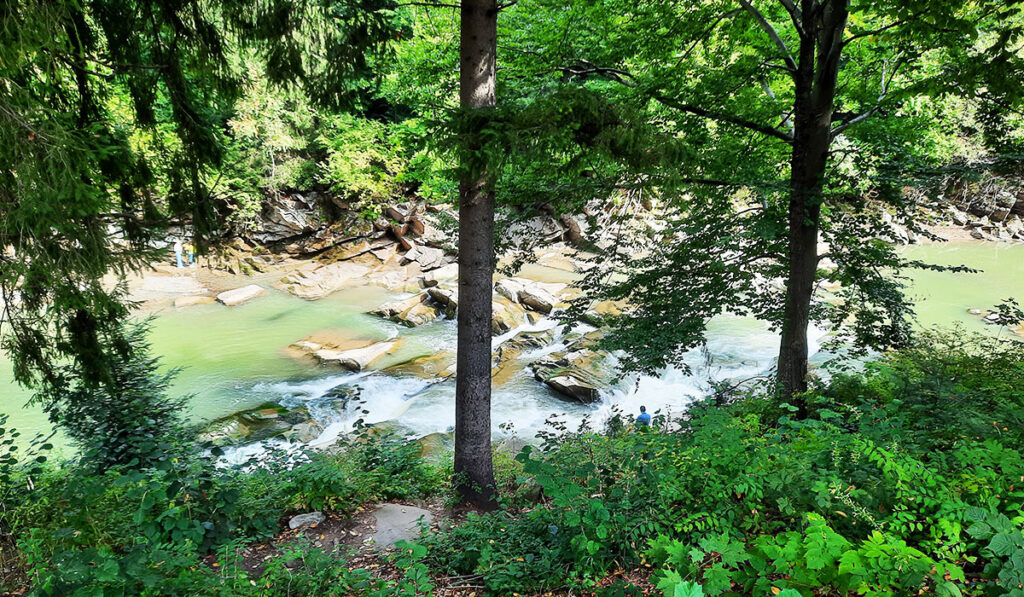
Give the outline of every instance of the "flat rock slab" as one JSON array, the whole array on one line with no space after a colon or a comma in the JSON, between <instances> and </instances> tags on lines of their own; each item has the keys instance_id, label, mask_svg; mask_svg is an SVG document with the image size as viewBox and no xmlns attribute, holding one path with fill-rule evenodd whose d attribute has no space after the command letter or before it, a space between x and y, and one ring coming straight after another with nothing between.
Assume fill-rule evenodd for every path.
<instances>
[{"instance_id":1,"label":"flat rock slab","mask_svg":"<svg viewBox=\"0 0 1024 597\"><path fill-rule=\"evenodd\" d=\"M265 291L262 287L254 284L236 289L223 292L217 295L216 300L227 306L234 306L243 303L264 293Z\"/></svg>"},{"instance_id":2,"label":"flat rock slab","mask_svg":"<svg viewBox=\"0 0 1024 597\"><path fill-rule=\"evenodd\" d=\"M215 302L215 298L210 296L198 295L190 295L186 296L178 297L174 300L174 306L179 308L184 307L202 304L206 304Z\"/></svg>"},{"instance_id":3,"label":"flat rock slab","mask_svg":"<svg viewBox=\"0 0 1024 597\"><path fill-rule=\"evenodd\" d=\"M314 300L322 298L348 285L365 282L364 277L371 272L370 268L350 262L340 262L323 266L311 272L299 271L282 278L281 283L285 290L303 299Z\"/></svg>"},{"instance_id":4,"label":"flat rock slab","mask_svg":"<svg viewBox=\"0 0 1024 597\"><path fill-rule=\"evenodd\" d=\"M420 537L420 523L430 524L433 520L433 515L427 510L411 506L396 504L383 504L373 512L376 519L376 532L370 537L376 547L383 548L389 547L403 540L412 541Z\"/></svg>"},{"instance_id":5,"label":"flat rock slab","mask_svg":"<svg viewBox=\"0 0 1024 597\"><path fill-rule=\"evenodd\" d=\"M352 371L361 371L370 367L373 363L386 355L399 345L399 341L383 341L362 348L340 351L322 348L312 354L323 363L334 363Z\"/></svg>"},{"instance_id":6,"label":"flat rock slab","mask_svg":"<svg viewBox=\"0 0 1024 597\"><path fill-rule=\"evenodd\" d=\"M206 292L206 288L196 279L190 276L185 275L163 276L150 275L145 277L140 290L144 292L149 292L159 294L198 294Z\"/></svg>"}]
</instances>

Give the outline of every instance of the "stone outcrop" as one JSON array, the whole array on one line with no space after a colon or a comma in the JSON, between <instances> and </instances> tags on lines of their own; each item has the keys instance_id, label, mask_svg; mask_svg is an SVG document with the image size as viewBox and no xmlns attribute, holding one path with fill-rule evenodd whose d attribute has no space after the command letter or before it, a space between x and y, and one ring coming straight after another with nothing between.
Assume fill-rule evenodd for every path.
<instances>
[{"instance_id":1,"label":"stone outcrop","mask_svg":"<svg viewBox=\"0 0 1024 597\"><path fill-rule=\"evenodd\" d=\"M424 246L414 246L402 256L403 264L414 262L418 264L424 272L439 268L447 264L445 252L441 249Z\"/></svg>"},{"instance_id":2,"label":"stone outcrop","mask_svg":"<svg viewBox=\"0 0 1024 597\"><path fill-rule=\"evenodd\" d=\"M266 292L262 287L253 284L244 287L223 292L217 295L216 300L227 306L234 306L243 303L256 297Z\"/></svg>"},{"instance_id":3,"label":"stone outcrop","mask_svg":"<svg viewBox=\"0 0 1024 597\"><path fill-rule=\"evenodd\" d=\"M316 231L320 224L318 217L317 193L302 194L296 193L289 196L275 196L267 199L264 203L264 208L256 231L250 234L253 239L263 244L275 243Z\"/></svg>"},{"instance_id":4,"label":"stone outcrop","mask_svg":"<svg viewBox=\"0 0 1024 597\"><path fill-rule=\"evenodd\" d=\"M951 181L944 191L944 197L948 205L946 216L951 224L969 229L973 238L991 240L1024 240L1024 181L1014 178L990 177L979 182L957 180Z\"/></svg>"},{"instance_id":5,"label":"stone outcrop","mask_svg":"<svg viewBox=\"0 0 1024 597\"><path fill-rule=\"evenodd\" d=\"M578 338L566 338L566 349L544 356L531 364L535 377L563 396L589 404L600 400L600 391L612 384L613 372L607 361L608 354L595 348L600 336L600 332L593 332Z\"/></svg>"},{"instance_id":6,"label":"stone outcrop","mask_svg":"<svg viewBox=\"0 0 1024 597\"><path fill-rule=\"evenodd\" d=\"M352 371L360 371L369 368L383 357L392 352L400 344L399 340L380 342L361 348L340 351L327 348L322 348L312 353L322 364L333 364Z\"/></svg>"},{"instance_id":7,"label":"stone outcrop","mask_svg":"<svg viewBox=\"0 0 1024 597\"><path fill-rule=\"evenodd\" d=\"M557 295L566 289L566 284L537 282L523 278L514 277L500 280L495 284L495 291L506 298L538 313L548 314L561 302Z\"/></svg>"},{"instance_id":8,"label":"stone outcrop","mask_svg":"<svg viewBox=\"0 0 1024 597\"><path fill-rule=\"evenodd\" d=\"M310 339L301 340L291 345L290 349L299 355L303 355L311 357L322 364L339 366L350 371L359 371L374 368L382 358L393 353L404 342L400 338L369 343L363 342L361 346L350 346L340 347L328 344L324 344Z\"/></svg>"},{"instance_id":9,"label":"stone outcrop","mask_svg":"<svg viewBox=\"0 0 1024 597\"><path fill-rule=\"evenodd\" d=\"M410 327L420 326L434 320L438 315L438 310L426 302L429 297L428 292L422 292L407 298L383 304L371 312L373 314Z\"/></svg>"},{"instance_id":10,"label":"stone outcrop","mask_svg":"<svg viewBox=\"0 0 1024 597\"><path fill-rule=\"evenodd\" d=\"M275 403L268 402L251 409L247 409L212 421L200 432L200 439L218 444L236 444L254 442L287 435L294 427L315 423L305 408L289 410Z\"/></svg>"},{"instance_id":11,"label":"stone outcrop","mask_svg":"<svg viewBox=\"0 0 1024 597\"><path fill-rule=\"evenodd\" d=\"M343 261L322 266L307 272L299 271L284 277L279 283L283 289L303 299L314 300L322 298L348 285L358 282L363 282L370 269L365 266Z\"/></svg>"}]
</instances>

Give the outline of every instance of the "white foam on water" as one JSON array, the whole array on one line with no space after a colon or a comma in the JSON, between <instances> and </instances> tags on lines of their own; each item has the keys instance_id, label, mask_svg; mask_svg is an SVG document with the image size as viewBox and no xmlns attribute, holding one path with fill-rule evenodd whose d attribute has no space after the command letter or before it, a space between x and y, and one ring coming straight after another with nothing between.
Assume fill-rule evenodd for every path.
<instances>
[{"instance_id":1,"label":"white foam on water","mask_svg":"<svg viewBox=\"0 0 1024 597\"><path fill-rule=\"evenodd\" d=\"M545 427L545 421L555 415L571 429L576 429L586 419L594 429L601 429L609 418L618 413L628 418L637 415L642 404L649 412L676 415L683 413L689 404L712 391L711 380L735 382L770 373L777 355L779 337L764 324L748 318L721 316L710 323L706 350L692 350L683 357L691 371L669 367L656 376L631 374L611 388L604 390L599 403L587 405L565 399L534 378L529 367L516 373L505 384L493 390L491 420L496 435L506 435L510 425L512 432L523 438L532 438ZM455 384L453 379L444 382L372 372L329 375L314 379L260 384L258 391L276 395L276 400L289 408L304 406L325 429L309 446L327 445L353 430L355 421L361 418L367 425L392 420L408 437L420 437L431 433L451 431L454 425ZM436 337L438 346L454 341L452 323L418 328L409 335L428 344ZM546 318L533 325L528 322L494 339L495 346L521 332L545 331L558 327L557 321ZM527 364L545 354L564 349L557 339L552 345L525 352L520 358ZM351 386L359 391L358 399L347 400L324 396L340 386ZM817 351L824 332L812 328L809 339L812 354ZM596 328L581 324L572 330L583 334Z\"/></svg>"}]
</instances>

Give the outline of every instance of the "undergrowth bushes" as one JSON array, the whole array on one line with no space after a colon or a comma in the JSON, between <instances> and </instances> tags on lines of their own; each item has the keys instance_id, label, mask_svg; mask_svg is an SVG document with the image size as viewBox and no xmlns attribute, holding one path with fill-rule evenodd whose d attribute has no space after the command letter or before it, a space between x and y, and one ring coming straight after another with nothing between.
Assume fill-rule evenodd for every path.
<instances>
[{"instance_id":1,"label":"undergrowth bushes","mask_svg":"<svg viewBox=\"0 0 1024 597\"><path fill-rule=\"evenodd\" d=\"M752 396L726 407L697 403L685 417L651 433L629 430L600 433L587 429L550 438L541 449L520 453L524 472L543 488L544 501L513 516L506 513L481 517L428 540L430 565L447 574L480 574L494 593L592 586L595 580L624 568L652 566L669 596L695 582L703 595L833 594L906 595L926 591L941 595L1020 595L1024 557L1024 458L1021 454L1024 356L1020 343L928 335L912 348L822 385L810 394L811 417L795 421L795 408Z\"/></svg>"},{"instance_id":2,"label":"undergrowth bushes","mask_svg":"<svg viewBox=\"0 0 1024 597\"><path fill-rule=\"evenodd\" d=\"M460 577L492 594L585 590L603 597L639 595L643 589L631 584L639 572L671 597L733 595L993 595L1024 596L1024 424L1024 350L1020 344L961 337L924 337L918 345L821 384L808 395L810 417L797 421L795 408L752 394L727 405L698 402L678 421L655 417L656 427L635 429L615 417L604 431L556 429L512 459L502 454L496 458L503 507L434 533L398 552L405 577L388 583L347 565L344 557L296 543L252 571L238 559L245 544L274 534L287 514L315 508L347 512L366 502L445 494L452 470L421 460L419 446L368 428L342 444L334 454L286 455L264 467L218 468L215 454L180 445L176 453L143 470L114 465L100 475L87 466L48 467L31 458L23 467L8 456L0 462L6 480L0 524L8 545L16 538L19 559L39 595L217 595L424 594L432 590L431 578Z\"/></svg>"},{"instance_id":3,"label":"undergrowth bushes","mask_svg":"<svg viewBox=\"0 0 1024 597\"><path fill-rule=\"evenodd\" d=\"M6 496L0 516L0 531L17 541L18 554L37 595L202 594L245 595L321 595L330 578L368 592L379 584L365 573L357 574L321 551L296 548L265 565L265 573L253 575L238 564L236 555L244 543L267 538L278 532L280 520L290 513L321 508L344 513L363 503L393 499L412 499L442 492L447 474L419 458L419 446L368 428L343 444L339 452L310 454L304 457L270 458L235 468L225 468L217 460L219 449L202 452L188 446L178 446L178 453L157 466L141 469L113 467L98 475L91 467L70 465L14 472L13 482L23 489ZM282 561L302 563L298 570L282 569ZM218 567L211 567L205 557L215 554ZM277 593L287 580L288 592Z\"/></svg>"}]
</instances>

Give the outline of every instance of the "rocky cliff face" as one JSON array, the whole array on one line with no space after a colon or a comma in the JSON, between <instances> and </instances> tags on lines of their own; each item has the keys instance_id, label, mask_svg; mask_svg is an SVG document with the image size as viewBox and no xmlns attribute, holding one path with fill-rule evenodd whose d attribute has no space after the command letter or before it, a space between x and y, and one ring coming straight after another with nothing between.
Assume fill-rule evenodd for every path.
<instances>
[{"instance_id":1,"label":"rocky cliff face","mask_svg":"<svg viewBox=\"0 0 1024 597\"><path fill-rule=\"evenodd\" d=\"M1000 178L992 177L979 182L953 181L946 188L944 196L948 206L947 219L948 223L970 230L972 237L979 239L1004 240L1024 240L1024 180L1013 178Z\"/></svg>"}]
</instances>

